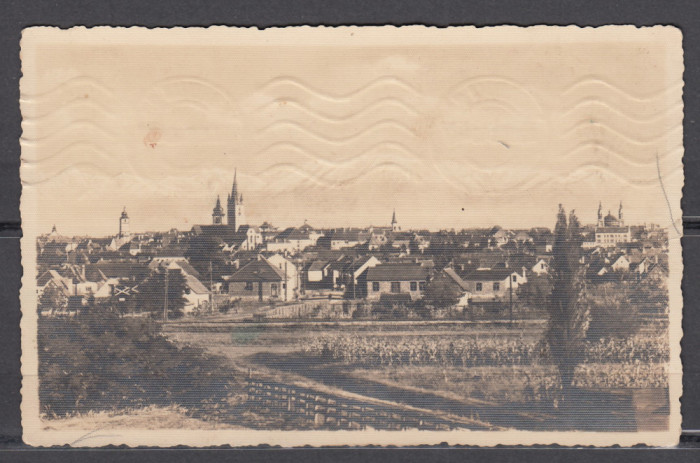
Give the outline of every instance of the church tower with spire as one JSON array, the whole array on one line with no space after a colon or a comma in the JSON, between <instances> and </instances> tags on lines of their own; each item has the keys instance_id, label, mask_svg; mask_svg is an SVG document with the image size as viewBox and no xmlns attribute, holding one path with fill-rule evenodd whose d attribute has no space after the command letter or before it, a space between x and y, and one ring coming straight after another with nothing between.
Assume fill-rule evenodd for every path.
<instances>
[{"instance_id":1,"label":"church tower with spire","mask_svg":"<svg viewBox=\"0 0 700 463\"><path fill-rule=\"evenodd\" d=\"M238 194L237 173L238 172L234 171L234 176L232 190L227 199L227 203L228 225L233 227L237 232L241 225L244 225L246 221L244 211L243 199L242 194Z\"/></svg>"},{"instance_id":2,"label":"church tower with spire","mask_svg":"<svg viewBox=\"0 0 700 463\"><path fill-rule=\"evenodd\" d=\"M223 223L224 212L222 207L221 205L220 198L217 194L217 197L216 204L213 210L212 217L212 223L216 225L222 225Z\"/></svg>"},{"instance_id":3,"label":"church tower with spire","mask_svg":"<svg viewBox=\"0 0 700 463\"><path fill-rule=\"evenodd\" d=\"M395 209L394 209L391 223L392 231L396 232L400 231L400 228L397 220L396 217Z\"/></svg>"}]
</instances>

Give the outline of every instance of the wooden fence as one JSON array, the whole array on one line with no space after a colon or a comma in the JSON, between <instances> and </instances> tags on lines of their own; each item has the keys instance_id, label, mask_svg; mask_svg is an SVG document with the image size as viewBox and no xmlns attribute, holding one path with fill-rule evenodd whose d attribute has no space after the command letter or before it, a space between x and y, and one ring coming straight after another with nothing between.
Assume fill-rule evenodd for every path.
<instances>
[{"instance_id":1,"label":"wooden fence","mask_svg":"<svg viewBox=\"0 0 700 463\"><path fill-rule=\"evenodd\" d=\"M437 430L448 430L458 428L481 430L492 429L489 425L473 420L459 420L455 421L437 416L414 408L397 405L368 403L348 398L318 392L307 388L294 386L252 378L247 379L247 393L250 406L260 412L276 414L280 416L292 416L306 420L314 427L336 429L352 429L359 430L369 428L391 430L414 429Z\"/></svg>"}]
</instances>

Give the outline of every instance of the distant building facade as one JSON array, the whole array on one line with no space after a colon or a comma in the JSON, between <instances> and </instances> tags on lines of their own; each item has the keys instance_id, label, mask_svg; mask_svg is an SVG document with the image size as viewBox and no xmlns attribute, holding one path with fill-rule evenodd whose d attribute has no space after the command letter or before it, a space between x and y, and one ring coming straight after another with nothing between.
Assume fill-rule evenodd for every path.
<instances>
[{"instance_id":1,"label":"distant building facade","mask_svg":"<svg viewBox=\"0 0 700 463\"><path fill-rule=\"evenodd\" d=\"M621 243L627 243L631 242L631 231L630 227L624 225L623 212L623 207L621 202L619 206L618 216L616 217L609 212L604 218L602 212L602 203L599 203L597 222L595 230L595 238L594 242L596 247L613 247Z\"/></svg>"}]
</instances>

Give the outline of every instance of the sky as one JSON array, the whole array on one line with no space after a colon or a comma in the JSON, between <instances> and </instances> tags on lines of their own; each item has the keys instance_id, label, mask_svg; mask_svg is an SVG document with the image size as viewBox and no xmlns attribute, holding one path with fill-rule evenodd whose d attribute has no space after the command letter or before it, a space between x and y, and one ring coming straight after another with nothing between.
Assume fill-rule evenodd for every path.
<instances>
[{"instance_id":1,"label":"sky","mask_svg":"<svg viewBox=\"0 0 700 463\"><path fill-rule=\"evenodd\" d=\"M21 86L22 142L23 220L31 220L42 233L54 226L65 235L109 235L117 232L119 215L126 206L133 231L188 230L193 224L210 223L217 195L226 199L235 169L250 224L269 222L280 227L308 224L319 227L388 225L394 209L402 228L455 229L499 225L510 228L553 227L559 202L576 211L583 224L594 222L599 202L615 213L621 200L627 222L671 224L670 216L679 221L682 178L682 60L679 34L669 28L629 29L618 36L609 29L521 29L501 34L488 29L453 31L389 29L382 34L358 29L240 31L239 35L201 29L197 34L140 31L138 40L102 29L26 34L22 44L23 78Z\"/></svg>"}]
</instances>

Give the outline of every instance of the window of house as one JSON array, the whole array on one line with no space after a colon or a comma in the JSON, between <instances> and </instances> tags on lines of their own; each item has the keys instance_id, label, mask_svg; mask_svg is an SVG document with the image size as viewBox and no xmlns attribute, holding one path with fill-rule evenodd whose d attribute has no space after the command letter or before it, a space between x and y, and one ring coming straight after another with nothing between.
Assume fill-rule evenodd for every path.
<instances>
[{"instance_id":1,"label":"window of house","mask_svg":"<svg viewBox=\"0 0 700 463\"><path fill-rule=\"evenodd\" d=\"M419 281L419 287L420 291L424 291L426 286L426 282L425 281L421 281L420 283Z\"/></svg>"},{"instance_id":2,"label":"window of house","mask_svg":"<svg viewBox=\"0 0 700 463\"><path fill-rule=\"evenodd\" d=\"M379 282L373 282L372 285L372 290L376 292L380 290L380 286Z\"/></svg>"},{"instance_id":3,"label":"window of house","mask_svg":"<svg viewBox=\"0 0 700 463\"><path fill-rule=\"evenodd\" d=\"M271 283L271 292L272 296L277 296L278 292L278 284L276 283Z\"/></svg>"},{"instance_id":4,"label":"window of house","mask_svg":"<svg viewBox=\"0 0 700 463\"><path fill-rule=\"evenodd\" d=\"M417 291L417 286L418 288L417 282L410 282L410 291Z\"/></svg>"},{"instance_id":5,"label":"window of house","mask_svg":"<svg viewBox=\"0 0 700 463\"><path fill-rule=\"evenodd\" d=\"M400 286L400 282L392 282L391 285L391 292L394 293L400 293L401 289Z\"/></svg>"},{"instance_id":6,"label":"window of house","mask_svg":"<svg viewBox=\"0 0 700 463\"><path fill-rule=\"evenodd\" d=\"M545 264L543 263L540 264L541 269L544 269L545 268Z\"/></svg>"},{"instance_id":7,"label":"window of house","mask_svg":"<svg viewBox=\"0 0 700 463\"><path fill-rule=\"evenodd\" d=\"M482 291L483 287L483 286L481 282L477 282L479 283L476 283L476 291Z\"/></svg>"},{"instance_id":8,"label":"window of house","mask_svg":"<svg viewBox=\"0 0 700 463\"><path fill-rule=\"evenodd\" d=\"M494 282L493 285L493 291L499 291L500 289L500 283L498 282Z\"/></svg>"},{"instance_id":9,"label":"window of house","mask_svg":"<svg viewBox=\"0 0 700 463\"><path fill-rule=\"evenodd\" d=\"M254 290L253 289L253 282L245 282L245 290L250 291Z\"/></svg>"},{"instance_id":10,"label":"window of house","mask_svg":"<svg viewBox=\"0 0 700 463\"><path fill-rule=\"evenodd\" d=\"M515 282L517 282L517 275L513 275L512 277L512 281Z\"/></svg>"}]
</instances>

